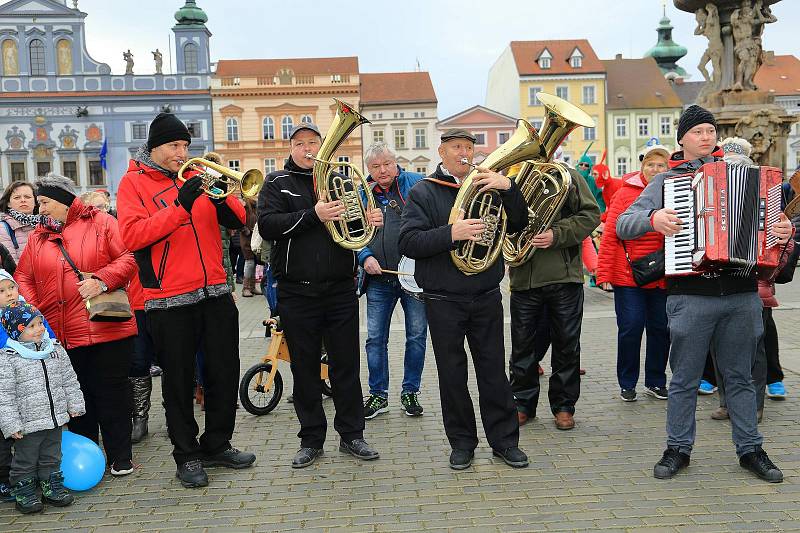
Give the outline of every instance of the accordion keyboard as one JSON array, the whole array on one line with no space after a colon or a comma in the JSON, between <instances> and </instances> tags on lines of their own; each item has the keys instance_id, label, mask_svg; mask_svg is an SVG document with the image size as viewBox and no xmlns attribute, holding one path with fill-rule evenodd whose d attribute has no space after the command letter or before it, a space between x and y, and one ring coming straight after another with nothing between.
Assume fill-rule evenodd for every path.
<instances>
[{"instance_id":1,"label":"accordion keyboard","mask_svg":"<svg viewBox=\"0 0 800 533\"><path fill-rule=\"evenodd\" d=\"M692 273L692 255L695 243L695 226L694 205L695 199L692 187L692 175L665 180L664 187L664 206L675 210L682 222L682 230L674 236L665 236L665 275L676 275L688 273Z\"/></svg>"}]
</instances>

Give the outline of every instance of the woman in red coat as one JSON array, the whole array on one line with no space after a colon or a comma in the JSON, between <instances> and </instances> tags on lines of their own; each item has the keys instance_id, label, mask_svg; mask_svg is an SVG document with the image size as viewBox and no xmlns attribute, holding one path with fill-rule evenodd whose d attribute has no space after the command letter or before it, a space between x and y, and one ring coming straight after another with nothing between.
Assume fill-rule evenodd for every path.
<instances>
[{"instance_id":1,"label":"woman in red coat","mask_svg":"<svg viewBox=\"0 0 800 533\"><path fill-rule=\"evenodd\" d=\"M636 401L636 385L639 377L641 343L643 331L647 329L647 339L645 363L645 393L658 399L667 399L666 374L669 340L667 324L665 283L663 279L641 287L636 286L625 249L632 261L663 248L665 238L654 230L637 239L623 243L616 235L616 220L636 199L654 176L667 170L668 152L662 145L655 145L648 148L640 158L642 162L641 171L622 176L623 185L614 196L608 211L599 253L597 276L598 283L608 283L613 286L618 329L617 372L621 400Z\"/></svg>"},{"instance_id":2,"label":"woman in red coat","mask_svg":"<svg viewBox=\"0 0 800 533\"><path fill-rule=\"evenodd\" d=\"M112 475L124 475L132 472L130 399L128 375L137 327L134 319L123 322L90 322L85 302L103 292L126 287L136 271L135 261L122 242L116 219L92 206L85 206L76 196L72 181L64 177L52 175L40 179L36 183L42 221L29 238L15 274L22 295L43 313L70 357L86 401L86 415L70 420L69 429L98 443L99 431L102 431L103 443ZM82 282L66 260L59 245L63 245L80 272L91 273Z\"/></svg>"}]
</instances>

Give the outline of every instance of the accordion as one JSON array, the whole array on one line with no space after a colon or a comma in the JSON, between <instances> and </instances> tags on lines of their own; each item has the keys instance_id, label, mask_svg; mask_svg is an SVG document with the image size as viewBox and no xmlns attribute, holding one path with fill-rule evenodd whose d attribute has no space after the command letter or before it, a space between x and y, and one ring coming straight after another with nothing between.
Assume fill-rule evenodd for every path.
<instances>
[{"instance_id":1,"label":"accordion","mask_svg":"<svg viewBox=\"0 0 800 533\"><path fill-rule=\"evenodd\" d=\"M769 272L779 265L781 248L770 228L779 218L781 211L781 195L782 173L778 168L753 166L717 162L705 164L694 173L666 178L664 182L664 207L676 210L683 223L682 230L672 237L665 237L665 276L699 275L705 272L733 271L747 277L755 268Z\"/></svg>"}]
</instances>

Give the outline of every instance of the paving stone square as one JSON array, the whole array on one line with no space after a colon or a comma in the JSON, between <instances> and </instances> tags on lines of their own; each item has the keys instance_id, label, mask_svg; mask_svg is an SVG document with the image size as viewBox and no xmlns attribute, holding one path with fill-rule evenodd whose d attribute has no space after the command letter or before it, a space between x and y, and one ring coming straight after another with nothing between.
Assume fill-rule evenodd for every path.
<instances>
[{"instance_id":1,"label":"paving stone square","mask_svg":"<svg viewBox=\"0 0 800 533\"><path fill-rule=\"evenodd\" d=\"M800 334L796 325L800 312L800 285L778 287L778 297L782 304L775 312L789 397L781 402L767 400L761 431L765 434L765 448L785 474L784 484L766 484L738 466L728 423L710 419L717 395L698 398L698 438L689 468L671 481L654 480L651 469L663 451L666 402L642 396L633 404L619 401L616 379L616 328L612 295L587 286L582 336L582 366L587 370L576 411L577 428L566 432L556 430L547 405L540 405L538 418L521 429L521 446L532 459L528 469L511 469L493 457L482 433L473 467L458 473L447 468L449 449L442 425L435 363L429 342L420 398L426 414L418 419L404 416L399 403L404 336L401 307L394 314L390 342L390 412L367 422L366 438L382 452L379 461L361 462L339 452L332 421L333 401L324 402L330 422L324 457L308 469L292 470L290 461L299 444L296 434L299 428L292 405L285 401L292 383L288 364L280 363L285 386L284 397L274 411L259 418L239 409L233 445L259 455L255 467L244 470L209 469L210 485L202 489L183 489L176 479L160 401L160 382L156 378L148 439L134 447L134 461L142 465L130 476L114 479L108 474L96 488L76 495L76 504L63 509L49 507L39 515L22 516L9 504L0 505L0 531L258 531L344 531L367 532L402 531L558 531L581 530L624 531L800 531ZM241 373L258 361L266 349L261 322L265 314L264 298L240 299ZM362 386L367 393L366 361L362 350ZM510 351L507 293L506 287L506 351ZM366 338L363 300L361 344ZM476 408L478 399L473 377L470 384ZM195 408L202 428L203 412Z\"/></svg>"}]
</instances>

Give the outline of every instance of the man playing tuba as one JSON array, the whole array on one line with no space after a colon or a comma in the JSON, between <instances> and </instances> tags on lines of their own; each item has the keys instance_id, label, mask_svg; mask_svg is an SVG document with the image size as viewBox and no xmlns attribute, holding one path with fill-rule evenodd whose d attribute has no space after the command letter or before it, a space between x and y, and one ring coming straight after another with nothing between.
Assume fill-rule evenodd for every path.
<instances>
[{"instance_id":1,"label":"man playing tuba","mask_svg":"<svg viewBox=\"0 0 800 533\"><path fill-rule=\"evenodd\" d=\"M358 304L354 288L354 279L357 262L355 252L337 245L323 224L340 220L345 208L341 201L322 202L317 200L313 173L314 160L307 155L317 156L322 146L320 131L315 124L301 123L290 131L290 155L283 169L268 174L258 200L258 229L263 239L275 241L271 251L270 263L277 281L278 309L291 356L291 367L294 383L293 402L300 424L301 447L293 459L292 468L309 467L322 453L327 430L327 422L322 403L322 386L320 376L320 351L323 341L328 351L330 377L336 411L334 426L341 438L339 450L363 460L377 459L380 455L363 439L364 417L359 370L359 335ZM382 213L377 209L368 214L370 224L382 226Z\"/></svg>"},{"instance_id":2,"label":"man playing tuba","mask_svg":"<svg viewBox=\"0 0 800 533\"><path fill-rule=\"evenodd\" d=\"M478 442L474 411L467 385L467 356L464 346L465 336L470 347L480 396L481 416L488 441L495 455L512 467L526 467L529 459L518 447L519 429L513 398L504 367L503 311L499 286L504 274L504 261L499 260L482 272L468 276L454 265L450 253L460 241L478 241L487 228L481 219L464 219L463 215L453 224L447 223L459 189L472 168L467 164L473 157L475 137L465 130L455 129L444 132L438 152L442 159L434 174L414 186L409 193L402 219L399 241L400 253L416 260L415 279L422 288L437 367L444 425L451 446L450 467L457 470L469 468ZM476 187L498 191L508 218L507 227L510 232L520 231L528 224L527 206L521 193L512 180L496 172L480 168L472 181Z\"/></svg>"},{"instance_id":3,"label":"man playing tuba","mask_svg":"<svg viewBox=\"0 0 800 533\"><path fill-rule=\"evenodd\" d=\"M583 308L583 270L581 260L581 243L600 223L600 210L587 183L576 170L568 169L572 175L570 189L560 212L549 229L533 237L533 246L538 249L528 261L510 269L511 295L510 305L511 315L512 350L510 368L511 385L517 405L519 422L523 424L535 417L540 389L537 358L535 352L537 327L546 308L552 345L552 370L548 394L557 429L568 430L574 427L573 415L580 391L580 336Z\"/></svg>"}]
</instances>

